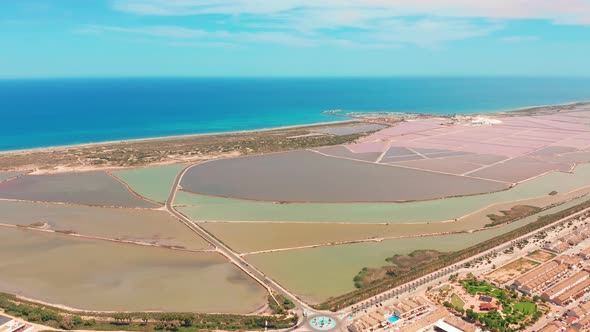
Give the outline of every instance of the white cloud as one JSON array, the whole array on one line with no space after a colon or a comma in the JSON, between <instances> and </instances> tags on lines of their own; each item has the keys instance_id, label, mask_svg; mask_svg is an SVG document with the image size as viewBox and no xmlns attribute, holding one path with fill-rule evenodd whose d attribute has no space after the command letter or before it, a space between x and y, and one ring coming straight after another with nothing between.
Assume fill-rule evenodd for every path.
<instances>
[{"instance_id":1,"label":"white cloud","mask_svg":"<svg viewBox=\"0 0 590 332\"><path fill-rule=\"evenodd\" d=\"M130 28L114 26L90 25L79 31L82 32L90 33L113 32L142 35L155 37L178 38L182 39L201 38L214 34L205 30L192 29L175 26L153 26L134 28Z\"/></svg>"},{"instance_id":2,"label":"white cloud","mask_svg":"<svg viewBox=\"0 0 590 332\"><path fill-rule=\"evenodd\" d=\"M168 45L181 46L204 46L270 44L300 47L320 47L324 46L333 47L374 49L397 48L409 45L431 48L437 48L448 42L486 35L502 27L497 23L489 23L484 25L472 23L466 20L415 19L409 20L401 19L381 20L371 28L348 32L338 36L317 32L306 32L283 30L227 31L223 30L211 31L174 26L144 26L132 28L117 26L89 25L77 31L78 33L139 35L153 38L166 40Z\"/></svg>"},{"instance_id":3,"label":"white cloud","mask_svg":"<svg viewBox=\"0 0 590 332\"><path fill-rule=\"evenodd\" d=\"M466 20L444 20L422 19L408 22L404 20L395 19L383 22L382 21L379 31L369 34L372 38L383 43L396 43L411 44L423 47L438 47L447 42L460 40L487 35L497 30L501 29L502 25L495 23L489 23L484 25L476 24Z\"/></svg>"},{"instance_id":4,"label":"white cloud","mask_svg":"<svg viewBox=\"0 0 590 332\"><path fill-rule=\"evenodd\" d=\"M316 46L316 40L295 35L283 32L239 32L217 31L209 31L197 29L193 29L176 26L147 26L130 28L117 26L89 25L76 32L86 34L102 34L106 33L139 35L167 40L167 45L176 46L226 46L243 43L262 43L281 44L295 46Z\"/></svg>"},{"instance_id":5,"label":"white cloud","mask_svg":"<svg viewBox=\"0 0 590 332\"><path fill-rule=\"evenodd\" d=\"M503 37L502 40L508 42L518 43L525 42L530 42L539 40L539 37L535 36L526 36L514 35L516 36L511 36Z\"/></svg>"},{"instance_id":6,"label":"white cloud","mask_svg":"<svg viewBox=\"0 0 590 332\"><path fill-rule=\"evenodd\" d=\"M184 15L217 14L238 15L243 14L266 15L274 15L300 9L316 12L314 16L323 18L327 22L346 24L347 22L356 24L376 17L423 16L462 18L517 19L541 19L550 20L557 23L578 24L590 24L590 1L586 0L320 0L160 0L112 0L113 7L118 10L141 15Z\"/></svg>"},{"instance_id":7,"label":"white cloud","mask_svg":"<svg viewBox=\"0 0 590 332\"><path fill-rule=\"evenodd\" d=\"M216 14L234 17L236 32L219 31L214 32L176 27L151 27L110 29L110 32L129 33L138 33L155 37L166 37L176 39L201 39L202 42L244 44L249 43L261 43L311 47L323 45L345 47L383 48L410 45L421 47L438 48L449 42L484 36L503 28L505 19L541 19L562 24L590 24L590 0L111 0L113 9L137 15L156 16L193 16ZM503 39L514 42L530 41L518 36Z\"/></svg>"},{"instance_id":8,"label":"white cloud","mask_svg":"<svg viewBox=\"0 0 590 332\"><path fill-rule=\"evenodd\" d=\"M230 43L218 42L211 42L189 41L171 41L166 43L167 46L180 47L203 48L228 48L233 47L236 45Z\"/></svg>"}]
</instances>

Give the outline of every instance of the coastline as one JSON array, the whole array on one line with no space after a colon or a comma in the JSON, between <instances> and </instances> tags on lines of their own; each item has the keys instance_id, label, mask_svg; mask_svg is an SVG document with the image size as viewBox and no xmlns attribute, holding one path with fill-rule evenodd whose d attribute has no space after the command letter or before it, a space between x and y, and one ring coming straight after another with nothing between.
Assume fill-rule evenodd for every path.
<instances>
[{"instance_id":1,"label":"coastline","mask_svg":"<svg viewBox=\"0 0 590 332\"><path fill-rule=\"evenodd\" d=\"M533 111L540 108L547 108L566 107L584 105L590 105L590 100L581 100L579 101L575 101L556 104L547 104L532 106L527 106L510 109L505 110L501 110L488 113L480 113L464 114L467 115L482 115L487 114L489 115L496 114L504 115L509 114L512 112L517 113L515 112Z\"/></svg>"},{"instance_id":2,"label":"coastline","mask_svg":"<svg viewBox=\"0 0 590 332\"><path fill-rule=\"evenodd\" d=\"M242 134L265 132L279 130L298 129L311 128L319 126L327 126L360 122L360 119L351 119L349 120L341 120L294 125L245 130L194 134L188 134L139 138L125 139L105 141L85 143L39 147L27 149L5 150L0 150L0 155L16 154L21 153L44 152L74 148L78 148L95 147L103 145L130 143L138 143L154 141L181 139L200 138L210 136Z\"/></svg>"},{"instance_id":3,"label":"coastline","mask_svg":"<svg viewBox=\"0 0 590 332\"><path fill-rule=\"evenodd\" d=\"M348 112L337 115L347 119L305 124L292 125L245 130L205 133L175 135L113 140L74 144L59 145L20 149L10 150L0 150L0 156L5 155L24 153L44 152L60 150L72 148L80 148L95 147L105 145L131 143L137 143L168 140L198 138L213 136L243 134L265 132L277 130L298 129L312 128L318 126L327 126L362 122L362 119L349 116L352 112ZM590 104L590 99L583 101L576 101L557 104L553 104L532 106L526 106L512 109L508 109L485 112L462 113L461 116L472 116L476 115L483 116L505 116L514 113L530 112L541 111L545 108L549 110L559 107L564 107ZM418 112L399 112L399 116L408 115L437 118L435 117L447 117L452 114L416 113ZM370 112L356 113L357 114L370 114ZM386 113L398 113L396 112L383 112ZM382 111L375 111L376 114Z\"/></svg>"}]
</instances>

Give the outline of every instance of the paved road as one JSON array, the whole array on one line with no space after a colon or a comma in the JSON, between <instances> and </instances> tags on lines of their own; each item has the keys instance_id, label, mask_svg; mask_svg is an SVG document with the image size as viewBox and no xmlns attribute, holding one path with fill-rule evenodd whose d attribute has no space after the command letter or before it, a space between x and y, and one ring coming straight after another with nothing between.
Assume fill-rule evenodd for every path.
<instances>
[{"instance_id":1,"label":"paved road","mask_svg":"<svg viewBox=\"0 0 590 332\"><path fill-rule=\"evenodd\" d=\"M181 181L186 172L195 165L187 167L180 172L175 179L170 193L165 205L166 210L181 221L188 227L207 241L219 252L239 268L250 276L268 290L282 295L293 302L299 310L314 313L314 310L305 303L300 300L294 295L286 290L247 262L235 252L198 225L181 213L174 209L173 203L175 199ZM305 318L297 325L305 324Z\"/></svg>"}]
</instances>

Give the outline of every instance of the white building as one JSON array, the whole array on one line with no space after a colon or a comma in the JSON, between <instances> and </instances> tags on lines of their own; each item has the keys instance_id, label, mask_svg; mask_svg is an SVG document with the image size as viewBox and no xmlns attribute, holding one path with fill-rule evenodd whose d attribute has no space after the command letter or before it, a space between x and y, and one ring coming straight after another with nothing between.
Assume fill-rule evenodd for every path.
<instances>
[{"instance_id":1,"label":"white building","mask_svg":"<svg viewBox=\"0 0 590 332\"><path fill-rule=\"evenodd\" d=\"M464 321L461 319L454 316L448 316L442 319L441 319L433 325L440 330L447 332L480 332L481 330L477 327Z\"/></svg>"},{"instance_id":2,"label":"white building","mask_svg":"<svg viewBox=\"0 0 590 332\"><path fill-rule=\"evenodd\" d=\"M33 326L24 324L24 323L15 320L11 318L6 316L0 315L0 332L32 332L33 330Z\"/></svg>"}]
</instances>

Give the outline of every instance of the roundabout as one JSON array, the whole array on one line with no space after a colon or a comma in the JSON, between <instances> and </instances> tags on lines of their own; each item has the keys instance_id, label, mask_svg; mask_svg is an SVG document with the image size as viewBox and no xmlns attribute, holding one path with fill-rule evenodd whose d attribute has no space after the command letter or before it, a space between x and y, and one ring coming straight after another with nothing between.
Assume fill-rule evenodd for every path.
<instances>
[{"instance_id":1,"label":"roundabout","mask_svg":"<svg viewBox=\"0 0 590 332\"><path fill-rule=\"evenodd\" d=\"M323 316L322 315L318 316L310 317L309 322L309 326L313 329L319 331L328 331L334 329L337 325L337 321L333 318L327 316Z\"/></svg>"}]
</instances>

